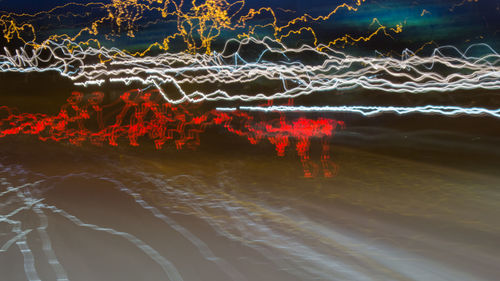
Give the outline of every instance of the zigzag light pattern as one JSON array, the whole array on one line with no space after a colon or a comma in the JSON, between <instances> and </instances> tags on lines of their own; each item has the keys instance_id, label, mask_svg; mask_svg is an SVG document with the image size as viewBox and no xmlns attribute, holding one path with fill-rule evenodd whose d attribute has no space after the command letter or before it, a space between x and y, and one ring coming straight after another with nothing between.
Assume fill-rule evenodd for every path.
<instances>
[{"instance_id":1,"label":"zigzag light pattern","mask_svg":"<svg viewBox=\"0 0 500 281\"><path fill-rule=\"evenodd\" d=\"M454 106L438 106L428 105L426 106L411 107L391 106L271 106L267 107L255 106L241 106L237 108L227 108L221 107L216 109L219 111L225 111L229 112L238 110L245 111L268 112L326 112L349 113L357 113L367 117L387 113L395 113L400 115L416 113L451 116L458 115L488 115L493 117L500 118L500 109L494 109L496 110L475 107L469 108Z\"/></svg>"},{"instance_id":2,"label":"zigzag light pattern","mask_svg":"<svg viewBox=\"0 0 500 281\"><path fill-rule=\"evenodd\" d=\"M452 46L444 46L435 49L431 56L421 57L408 50L403 53L401 59L386 57L357 57L325 47L322 51L310 46L293 49L269 38L262 39L248 38L242 40L230 39L222 52L210 54L166 53L151 57L134 57L114 48L108 49L81 48L67 41L63 44L54 42L45 48L27 50L21 48L12 53L5 49L5 55L0 55L0 72L35 72L56 71L73 81L76 86L102 85L107 82L127 86L138 84L145 89L155 88L160 91L167 102L174 104L193 102L224 100L233 101L249 101L293 98L325 92L359 89L395 93L406 93L451 92L459 90L500 90L500 55L486 44L474 44L463 52ZM269 92L255 92L244 94L240 90L224 89L236 83L240 85L251 85L259 81L266 81L280 86ZM215 90L201 91L201 86L193 90L188 90L188 86L206 84L218 86ZM260 52L251 56L241 54L257 46ZM469 55L472 49L486 50L480 57ZM308 55L320 58L320 62L310 62L301 58ZM170 84L176 92L168 92L163 89ZM235 43L237 50L229 51ZM101 61L98 63L89 63L89 61ZM451 56L444 53L455 53Z\"/></svg>"}]
</instances>

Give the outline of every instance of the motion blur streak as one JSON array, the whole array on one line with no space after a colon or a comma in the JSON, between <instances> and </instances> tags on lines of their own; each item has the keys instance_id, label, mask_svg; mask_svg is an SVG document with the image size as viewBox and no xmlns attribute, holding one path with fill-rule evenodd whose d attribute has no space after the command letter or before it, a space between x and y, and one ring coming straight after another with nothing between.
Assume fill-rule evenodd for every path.
<instances>
[{"instance_id":1,"label":"motion blur streak","mask_svg":"<svg viewBox=\"0 0 500 281\"><path fill-rule=\"evenodd\" d=\"M409 93L418 94L432 92L451 92L459 90L500 90L500 55L487 44L473 44L463 52L452 46L443 46L435 49L430 56L421 57L408 50L403 51L401 59L389 57L357 57L328 48L322 51L306 45L299 48L288 48L279 42L266 38L262 40L248 38L241 40L229 39L222 52L209 55L164 53L153 57L134 57L116 49L106 49L82 48L69 41L62 43L51 42L45 47L28 51L22 48L13 53L5 50L6 55L0 55L0 72L35 72L56 71L79 86L102 85L108 82L113 84L118 83L126 86L137 82L147 89L152 87L157 89L166 101L173 104L188 102L215 101L219 100L242 101L268 100L301 97L329 91L340 91L357 88L394 93ZM280 91L242 94L238 91L223 88L236 84L252 85L262 79L270 83L278 82L281 86ZM208 83L220 85L215 91L203 92L198 89L187 91L185 86L202 85ZM248 53L249 49L260 52L249 55L241 55L240 52ZM108 63L89 64L88 61L103 60ZM482 53L480 57L467 54L474 51ZM169 85L174 89L167 92L163 89ZM314 55L314 60L306 59Z\"/></svg>"},{"instance_id":2,"label":"motion blur streak","mask_svg":"<svg viewBox=\"0 0 500 281\"><path fill-rule=\"evenodd\" d=\"M296 151L302 163L306 177L312 177L316 169L309 156L311 138L321 139L322 147L321 161L324 177L332 177L336 172L337 168L330 160L328 143L337 128L344 128L344 122L326 118L310 119L302 117L289 122L284 114L277 119L254 121L255 117L242 112L233 112L227 113L214 110L201 114L195 114L183 105L174 105L164 102L156 92L131 91L123 94L119 100L105 105L101 104L104 97L102 93L96 92L86 99L82 93L74 92L56 116L41 114L15 114L9 107L0 107L0 111L6 113L6 117L0 120L0 138L11 135L24 134L37 136L41 141L67 141L72 144L79 145L87 141L100 146L107 142L110 146L117 146L121 138L126 138L131 146L139 146L139 138L146 136L154 141L156 149L160 149L169 141L173 142L178 151L185 147L194 148L200 144L200 134L204 132L208 126L221 126L231 133L247 138L250 143L255 144L264 139L275 145L278 156L284 156L291 139L296 139Z\"/></svg>"},{"instance_id":3,"label":"motion blur streak","mask_svg":"<svg viewBox=\"0 0 500 281\"><path fill-rule=\"evenodd\" d=\"M245 278L238 263L256 262L249 257L245 260L233 259L229 261L217 256L211 247L220 247L216 244L208 245L203 242L204 232L193 233L198 227L190 226L192 230L182 226L171 216L199 220L206 224L231 246L235 241L255 251L260 258L270 262L292 280L301 280L312 277L329 280L373 280L374 273L381 277L399 280L445 280L451 276L458 280L488 280L472 276L455 267L429 260L428 247L448 247L454 254L463 255L454 242L447 242L429 234L407 238L408 229L397 227L403 222L383 222L379 218L374 221L347 210L334 208L337 218L331 222L323 221L323 212L313 206L300 204L291 209L296 200L270 190L264 194L260 191L244 188L234 176L240 164L233 162L226 167L221 167L214 177L215 182L205 176L188 173L172 176L153 171L147 162L137 159L136 165L122 167L112 160L85 172L68 174L61 176L49 176L33 172L18 165L2 165L0 171L2 178L2 222L13 226L9 239L2 247L2 251L8 251L15 242L23 252L26 274L30 280L39 280L34 263L43 264L43 257L33 254L39 243L34 237L39 236L54 271L60 280L67 280L67 275L63 265L69 263L55 256L51 243L60 244L61 236L50 237L46 231L47 227L62 224L58 216L78 227L73 230L74 235L87 229L118 237L137 248L138 253L142 252L160 267L169 280L181 280L182 273L186 274L186 268L174 266L165 255L172 256L157 240L137 229L130 230L143 237L151 237L151 244L135 235L115 228L128 229L124 225L90 216L75 196L92 188L87 185L73 187L73 192L60 194L68 185L84 181L99 184L95 191L105 198L97 201L105 203L109 193L113 198L125 201L125 208L138 207L179 234L180 239L170 235L170 242L191 243L198 255L221 270L226 276L222 280L255 280ZM456 210L449 209L450 203L440 206L429 202L425 208L431 208L435 216L454 217ZM467 255L497 260L493 255L477 256L479 249L468 248ZM401 206L412 217L422 211ZM380 202L383 209L397 206L382 204L396 204L388 198L385 203ZM468 192L464 183L455 193ZM465 226L473 214L468 214L461 223ZM107 222L108 225L89 223L84 220ZM382 234L382 229L390 228L393 234ZM26 218L31 211L36 215L30 221ZM336 195L334 190L323 190L328 195ZM16 183L22 178L31 179L23 184ZM155 229L163 232L161 224L156 223ZM373 196L385 196L366 189ZM87 219L78 218L70 209ZM356 228L360 222L364 222L364 228ZM493 224L489 231L499 231ZM89 240L85 243L98 243L98 240ZM149 275L155 279L161 280L161 276ZM115 216L113 212L99 216ZM136 260L141 260L139 253L134 255ZM450 200L463 200L452 196ZM483 217L477 223L486 222ZM240 249L242 255L248 250ZM7 176L13 181L5 181ZM121 208L119 204L112 208Z\"/></svg>"},{"instance_id":4,"label":"motion blur streak","mask_svg":"<svg viewBox=\"0 0 500 281\"><path fill-rule=\"evenodd\" d=\"M466 108L455 106L438 106L426 105L428 106L412 107L382 106L308 106L279 106L259 107L241 106L237 109L244 111L278 112L339 112L358 113L364 116L369 116L378 115L384 113L395 113L401 115L414 113L433 114L453 116L458 115L490 115L494 117L500 118L500 109L492 110L481 108ZM218 111L234 111L238 108L217 108Z\"/></svg>"},{"instance_id":5,"label":"motion blur streak","mask_svg":"<svg viewBox=\"0 0 500 281\"><path fill-rule=\"evenodd\" d=\"M500 73L500 3L486 0L138 0L82 0L64 1L0 0L0 281L346 281L491 281L500 277Z\"/></svg>"}]
</instances>

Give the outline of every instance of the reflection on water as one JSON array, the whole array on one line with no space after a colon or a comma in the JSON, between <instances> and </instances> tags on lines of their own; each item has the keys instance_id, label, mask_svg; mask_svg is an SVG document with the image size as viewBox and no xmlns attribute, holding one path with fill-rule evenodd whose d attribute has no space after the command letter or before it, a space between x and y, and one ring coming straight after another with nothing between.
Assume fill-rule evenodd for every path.
<instances>
[{"instance_id":1,"label":"reflection on water","mask_svg":"<svg viewBox=\"0 0 500 281\"><path fill-rule=\"evenodd\" d=\"M0 138L15 135L32 135L43 141L66 142L78 146L88 142L98 146L105 144L116 146L127 143L131 146L140 146L140 139L149 138L159 150L170 144L181 150L187 147L193 149L200 145L200 134L205 133L208 127L216 126L232 134L245 138L252 144L256 144L265 139L274 145L278 156L284 156L287 148L294 140L296 150L302 164L306 178L317 175L317 165L310 160L311 139L321 139L322 152L320 158L324 177L332 177L336 171L336 166L331 162L329 141L337 129L344 127L344 122L329 118L310 119L302 116L291 120L283 113L276 114L276 118L265 116L257 118L253 115L235 110L228 112L213 110L201 113L192 105L178 105L167 103L158 91L145 93L137 90L123 93L120 98L108 104L103 105L104 93L96 92L85 98L83 93L73 92L57 115L17 113L15 109L5 106L0 106L0 115L5 115L0 121Z\"/></svg>"},{"instance_id":2,"label":"reflection on water","mask_svg":"<svg viewBox=\"0 0 500 281\"><path fill-rule=\"evenodd\" d=\"M304 178L296 163L264 154L239 152L215 153L211 151L158 153L114 151L93 147L69 147L61 144L39 143L18 137L2 140L0 207L0 270L4 280L450 280L494 280L498 274L500 225L497 221L500 179L496 175L410 160L339 146L335 147L335 156L342 169L335 178ZM409 136L416 151L421 140L431 138ZM356 138L360 141L369 134L360 130ZM489 159L481 165L488 166L499 164ZM343 137L348 140L357 134L352 133Z\"/></svg>"}]
</instances>

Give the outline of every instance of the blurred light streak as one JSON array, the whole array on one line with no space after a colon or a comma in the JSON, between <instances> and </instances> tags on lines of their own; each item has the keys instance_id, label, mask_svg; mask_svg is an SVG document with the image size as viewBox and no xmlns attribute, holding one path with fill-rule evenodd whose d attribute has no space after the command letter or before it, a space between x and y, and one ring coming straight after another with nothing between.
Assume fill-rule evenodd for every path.
<instances>
[{"instance_id":1,"label":"blurred light streak","mask_svg":"<svg viewBox=\"0 0 500 281\"><path fill-rule=\"evenodd\" d=\"M199 113L185 105L176 105L164 102L158 92L128 91L117 100L108 104L102 104L104 93L96 92L87 97L77 91L73 93L57 115L35 114L25 113L17 114L9 107L0 107L0 111L7 115L0 122L0 138L12 135L34 135L43 141L68 142L74 145L80 145L87 142L100 146L106 143L112 146L118 146L125 138L131 146L139 146L139 138L146 137L153 141L156 149L160 149L167 143L175 144L176 149L194 148L200 145L200 134L204 133L209 126L220 126L228 132L245 138L254 145L265 139L275 146L277 156L284 156L286 148L290 146L293 140L306 177L315 176L318 169L310 159L311 139L321 139L321 163L324 177L331 177L336 173L337 167L330 159L329 139L333 136L336 130L344 128L344 122L328 118L311 119L302 117L290 120L282 114L279 118L258 120L253 116L243 112L220 112L215 110Z\"/></svg>"},{"instance_id":2,"label":"blurred light streak","mask_svg":"<svg viewBox=\"0 0 500 281\"><path fill-rule=\"evenodd\" d=\"M312 45L317 46L319 40L313 24L320 24L332 19L339 11L347 12L356 12L363 4L365 0L342 1L327 9L323 15L313 16L307 13L291 19L281 19L272 7L245 8L246 0L235 1L219 0L194 1L174 0L112 0L111 3L92 3L83 4L70 2L53 8L47 11L43 11L32 14L5 12L0 15L0 28L3 27L3 37L9 42L17 39L27 45L37 48L45 48L49 41L58 41L69 40L80 46L89 46L93 44L100 48L102 43L96 37L100 35L109 40L114 37L124 34L131 38L135 37L141 25L141 21L151 17L155 19L175 22L175 31L168 32L163 39L149 44L144 50L133 53L134 56L144 56L156 49L163 51L170 51L173 40L178 44L179 39L185 46L185 52L211 54L213 42L225 32L236 32L235 38L242 38L259 37L259 30L268 30L262 33L272 33L273 40L281 41L293 35L301 35L304 31L312 36ZM96 9L101 12L88 13L82 13L90 19L83 27L78 27L76 32L69 34L53 34L44 37L42 42L37 43L39 36L37 30L37 25L33 23L36 19L68 17L68 15L76 17L81 16L75 9ZM339 42L346 44L354 44L360 41L368 41L380 33L392 39L391 33L396 34L402 32L402 24L398 24L395 28L389 28L374 19L379 28L364 36L357 36L350 33L330 41L322 42L328 46L335 45ZM277 8L281 12L286 13L290 11ZM68 8L76 11L65 12ZM85 42L83 38L89 38Z\"/></svg>"},{"instance_id":3,"label":"blurred light streak","mask_svg":"<svg viewBox=\"0 0 500 281\"><path fill-rule=\"evenodd\" d=\"M241 106L237 108L223 108L225 107L215 108L219 111L227 111L229 112L238 110L245 111L272 112L325 112L348 113L356 113L361 114L364 116L372 116L387 113L395 113L399 115L418 113L436 115L456 116L459 115L489 115L495 117L500 118L500 109L490 109L475 107L467 108L456 106L441 106L427 105L425 106L411 107L389 106L269 106L265 107L259 106Z\"/></svg>"},{"instance_id":4,"label":"blurred light streak","mask_svg":"<svg viewBox=\"0 0 500 281\"><path fill-rule=\"evenodd\" d=\"M500 90L500 55L487 44L473 44L463 52L453 46L436 47L430 56L420 57L408 49L403 52L400 59L389 57L357 57L328 48L321 51L313 47L305 45L299 48L288 48L282 44L269 38L260 39L248 38L241 40L231 39L226 42L226 46L222 52L206 55L182 53L178 54L165 53L152 57L133 57L115 48L85 49L77 47L70 50L66 45L54 42L48 47L29 51L20 47L14 54L5 48L5 55L0 55L0 72L34 72L57 71L61 76L69 78L78 86L103 85L107 82L129 86L133 83L138 83L146 89L151 87L156 88L167 102L174 104L192 102L225 100L232 101L250 101L292 98L326 92L360 89L393 93L408 93L417 94L433 92L451 92L459 90ZM240 90L223 88L235 83L252 86L260 79L272 83L281 83L281 87L265 92L242 94ZM254 47L250 44L257 44L262 50L259 55L244 59L240 52ZM221 85L215 90L203 91L201 85L206 83ZM314 63L306 61L307 54L317 56L322 61ZM239 47L230 53L227 46L235 43ZM481 49L483 55L477 56L468 54ZM87 62L104 59L105 63L90 64ZM164 89L168 86L174 89L169 92ZM200 86L188 91L193 84ZM273 59L265 57L273 55Z\"/></svg>"}]
</instances>

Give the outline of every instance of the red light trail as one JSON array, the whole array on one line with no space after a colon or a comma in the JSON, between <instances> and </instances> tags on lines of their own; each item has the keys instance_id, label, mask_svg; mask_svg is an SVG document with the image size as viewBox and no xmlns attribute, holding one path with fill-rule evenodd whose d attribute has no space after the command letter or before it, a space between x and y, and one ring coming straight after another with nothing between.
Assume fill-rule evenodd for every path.
<instances>
[{"instance_id":1,"label":"red light trail","mask_svg":"<svg viewBox=\"0 0 500 281\"><path fill-rule=\"evenodd\" d=\"M0 120L0 138L12 135L34 135L43 141L68 142L74 145L80 145L86 142L100 146L106 143L112 146L118 146L125 138L130 146L139 146L139 138L146 137L153 140L156 149L161 149L168 143L175 144L176 149L194 148L200 145L200 135L210 126L221 126L228 132L245 138L252 144L256 144L265 139L274 145L278 156L284 156L286 148L295 142L295 149L304 169L304 176L311 177L317 173L318 167L310 158L311 139L321 139L321 164L324 177L331 177L336 173L337 167L330 159L330 150L329 139L334 136L335 131L344 127L344 122L327 118L310 119L302 117L290 121L283 113L279 118L268 120L256 120L257 118L247 113L238 111L228 112L213 110L198 114L191 104L180 104L174 105L163 101L162 96L156 91L144 93L136 89L122 94L118 100L108 104L103 104L104 93L95 92L86 98L81 92L73 92L57 115L23 113L17 114L9 107L0 107L5 117Z\"/></svg>"}]
</instances>

